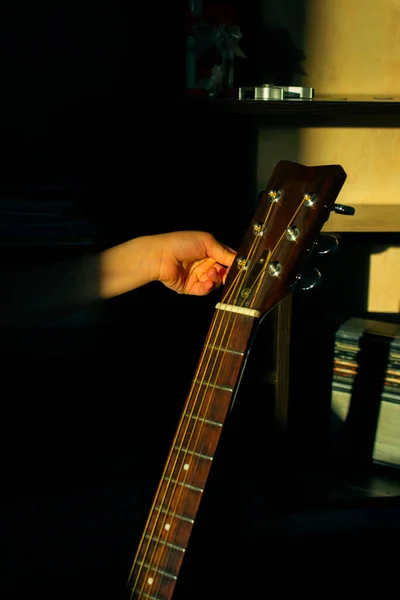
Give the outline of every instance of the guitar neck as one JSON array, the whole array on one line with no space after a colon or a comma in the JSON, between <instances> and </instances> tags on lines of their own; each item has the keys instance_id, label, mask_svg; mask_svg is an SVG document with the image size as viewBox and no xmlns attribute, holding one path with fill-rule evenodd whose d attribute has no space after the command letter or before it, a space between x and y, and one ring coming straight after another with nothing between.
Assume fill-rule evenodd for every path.
<instances>
[{"instance_id":1,"label":"guitar neck","mask_svg":"<svg viewBox=\"0 0 400 600\"><path fill-rule=\"evenodd\" d=\"M129 577L128 586L132 592L131 599L170 600L172 596L192 529L229 407L243 367L247 349L258 319L257 311L222 305L217 305L191 386L142 537Z\"/></svg>"},{"instance_id":2,"label":"guitar neck","mask_svg":"<svg viewBox=\"0 0 400 600\"><path fill-rule=\"evenodd\" d=\"M322 165L309 167L288 161L280 161L274 170L237 254L237 259L228 270L222 302L217 305L191 386L128 580L128 586L132 592L132 598L143 600L171 600L205 486L227 414L244 366L249 344L260 318L269 312L289 293L298 280L300 269L311 253L321 229L334 207L335 200L346 178L346 174L340 165ZM352 215L352 209L339 205L338 209Z\"/></svg>"}]
</instances>

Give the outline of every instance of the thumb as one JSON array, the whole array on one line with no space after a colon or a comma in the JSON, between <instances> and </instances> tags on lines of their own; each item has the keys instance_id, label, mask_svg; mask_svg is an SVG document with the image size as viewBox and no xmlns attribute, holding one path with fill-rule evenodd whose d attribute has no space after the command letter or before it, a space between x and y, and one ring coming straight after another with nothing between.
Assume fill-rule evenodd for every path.
<instances>
[{"instance_id":1,"label":"thumb","mask_svg":"<svg viewBox=\"0 0 400 600\"><path fill-rule=\"evenodd\" d=\"M231 266L236 256L236 252L229 247L221 243L213 237L206 241L206 247L207 255L214 260L220 264L228 267Z\"/></svg>"}]
</instances>

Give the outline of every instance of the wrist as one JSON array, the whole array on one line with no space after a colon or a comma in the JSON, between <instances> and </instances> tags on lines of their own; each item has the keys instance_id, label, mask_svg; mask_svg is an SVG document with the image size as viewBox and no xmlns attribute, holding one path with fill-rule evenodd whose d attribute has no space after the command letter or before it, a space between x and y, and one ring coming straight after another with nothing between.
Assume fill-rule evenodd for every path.
<instances>
[{"instance_id":1,"label":"wrist","mask_svg":"<svg viewBox=\"0 0 400 600\"><path fill-rule=\"evenodd\" d=\"M100 257L100 296L105 299L120 295L142 286L158 279L160 270L160 265L162 254L162 244L158 243L157 236L142 236L128 241L104 251Z\"/></svg>"}]
</instances>

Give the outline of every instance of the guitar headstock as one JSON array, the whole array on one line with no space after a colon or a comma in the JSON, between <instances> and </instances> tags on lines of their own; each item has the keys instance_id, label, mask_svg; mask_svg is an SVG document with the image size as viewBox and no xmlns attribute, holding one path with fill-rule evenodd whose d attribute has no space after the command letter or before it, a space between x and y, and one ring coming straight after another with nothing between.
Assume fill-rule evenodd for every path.
<instances>
[{"instance_id":1,"label":"guitar headstock","mask_svg":"<svg viewBox=\"0 0 400 600\"><path fill-rule=\"evenodd\" d=\"M256 310L262 315L270 311L291 291L303 265L311 251L321 230L333 209L340 213L354 214L354 210L334 204L347 176L341 165L305 166L289 161L280 161L275 168L259 203L252 221L239 248L236 261L230 269L225 284L221 302L228 304Z\"/></svg>"}]
</instances>

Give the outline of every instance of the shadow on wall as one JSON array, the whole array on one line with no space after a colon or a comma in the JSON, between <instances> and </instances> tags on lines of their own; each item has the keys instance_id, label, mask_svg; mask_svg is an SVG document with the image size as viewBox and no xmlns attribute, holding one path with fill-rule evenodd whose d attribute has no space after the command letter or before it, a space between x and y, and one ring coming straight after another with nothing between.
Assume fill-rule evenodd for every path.
<instances>
[{"instance_id":1,"label":"shadow on wall","mask_svg":"<svg viewBox=\"0 0 400 600\"><path fill-rule=\"evenodd\" d=\"M241 25L243 36L241 47L248 60L238 61L237 68L239 85L261 85L267 83L272 83L278 85L300 85L300 78L306 74L305 68L302 64L306 57L302 49L306 26L306 1L286 0L278 3L259 0L256 4L251 2L251 6L243 8L241 12ZM259 14L258 18L254 18L255 13Z\"/></svg>"}]
</instances>

